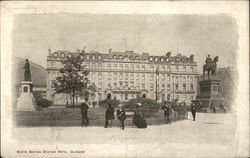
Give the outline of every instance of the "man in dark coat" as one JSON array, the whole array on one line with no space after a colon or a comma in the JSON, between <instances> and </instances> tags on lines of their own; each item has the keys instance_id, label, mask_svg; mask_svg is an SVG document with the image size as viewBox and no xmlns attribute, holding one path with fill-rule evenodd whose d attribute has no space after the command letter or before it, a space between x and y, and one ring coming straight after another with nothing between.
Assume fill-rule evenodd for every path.
<instances>
[{"instance_id":1,"label":"man in dark coat","mask_svg":"<svg viewBox=\"0 0 250 158\"><path fill-rule=\"evenodd\" d=\"M111 105L110 103L109 106L106 111L105 118L106 119L105 124L105 128L109 127L108 126L108 121L111 120L111 128L112 126L112 122L114 118L114 109Z\"/></svg>"},{"instance_id":2,"label":"man in dark coat","mask_svg":"<svg viewBox=\"0 0 250 158\"><path fill-rule=\"evenodd\" d=\"M88 126L89 125L89 121L87 113L87 111L89 108L88 104L87 103L87 99L85 100L86 102L84 102L80 105L82 117L82 128L83 126L83 125Z\"/></svg>"},{"instance_id":3,"label":"man in dark coat","mask_svg":"<svg viewBox=\"0 0 250 158\"><path fill-rule=\"evenodd\" d=\"M126 115L124 109L123 110L122 105L119 105L119 109L117 111L117 115L119 122L120 120L120 125L122 129L123 131L124 129L124 122L126 118Z\"/></svg>"},{"instance_id":4,"label":"man in dark coat","mask_svg":"<svg viewBox=\"0 0 250 158\"><path fill-rule=\"evenodd\" d=\"M171 108L167 105L169 104L165 104L162 108L164 112L164 122L168 124L171 124L170 115L171 117Z\"/></svg>"},{"instance_id":5,"label":"man in dark coat","mask_svg":"<svg viewBox=\"0 0 250 158\"><path fill-rule=\"evenodd\" d=\"M210 106L210 107L213 111L213 113L216 113L216 107L213 102L212 102Z\"/></svg>"},{"instance_id":6,"label":"man in dark coat","mask_svg":"<svg viewBox=\"0 0 250 158\"><path fill-rule=\"evenodd\" d=\"M196 107L193 102L191 105L191 112L193 117L193 121L195 121L196 113Z\"/></svg>"}]
</instances>

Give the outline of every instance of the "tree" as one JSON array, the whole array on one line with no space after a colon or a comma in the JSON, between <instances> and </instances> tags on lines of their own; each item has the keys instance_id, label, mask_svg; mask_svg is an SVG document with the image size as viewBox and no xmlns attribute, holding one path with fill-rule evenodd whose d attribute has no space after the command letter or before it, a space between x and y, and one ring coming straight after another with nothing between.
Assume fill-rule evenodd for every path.
<instances>
[{"instance_id":1,"label":"tree","mask_svg":"<svg viewBox=\"0 0 250 158\"><path fill-rule=\"evenodd\" d=\"M62 61L62 67L60 70L60 76L56 77L56 79L52 81L52 86L54 89L56 94L57 93L61 93L68 94L72 96L73 108L76 100L76 103L79 97L86 99L89 99L90 96L94 96L94 95L96 91L96 87L94 83L91 83L89 79L88 80L89 71L86 70L86 65L83 65L83 61L79 56L77 57L71 56L73 57L69 57Z\"/></svg>"}]
</instances>

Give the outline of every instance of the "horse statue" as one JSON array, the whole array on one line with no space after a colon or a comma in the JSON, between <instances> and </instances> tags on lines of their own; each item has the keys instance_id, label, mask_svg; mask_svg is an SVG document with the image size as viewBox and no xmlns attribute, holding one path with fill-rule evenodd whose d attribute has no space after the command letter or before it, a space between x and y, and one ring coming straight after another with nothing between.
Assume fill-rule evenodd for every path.
<instances>
[{"instance_id":1,"label":"horse statue","mask_svg":"<svg viewBox=\"0 0 250 158\"><path fill-rule=\"evenodd\" d=\"M208 78L210 81L210 72L215 76L216 75L216 71L218 59L218 56L214 57L213 61L211 63L205 64L203 66L203 81L204 79L206 70L208 72L207 75L208 73Z\"/></svg>"}]
</instances>

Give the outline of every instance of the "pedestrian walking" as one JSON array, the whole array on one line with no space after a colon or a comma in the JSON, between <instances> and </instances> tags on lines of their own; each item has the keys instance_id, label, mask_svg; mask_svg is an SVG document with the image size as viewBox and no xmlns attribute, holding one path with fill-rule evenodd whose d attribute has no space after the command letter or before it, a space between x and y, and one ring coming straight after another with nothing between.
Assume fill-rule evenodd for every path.
<instances>
[{"instance_id":1,"label":"pedestrian walking","mask_svg":"<svg viewBox=\"0 0 250 158\"><path fill-rule=\"evenodd\" d=\"M88 100L86 98L85 102L84 102L80 105L82 117L82 124L81 124L83 128L83 125L88 126L89 124L89 120L87 112L89 108L88 104L87 103Z\"/></svg>"},{"instance_id":2,"label":"pedestrian walking","mask_svg":"<svg viewBox=\"0 0 250 158\"><path fill-rule=\"evenodd\" d=\"M223 111L225 114L227 112L227 108L226 110L224 103L222 102L221 101L220 108L224 110Z\"/></svg>"},{"instance_id":3,"label":"pedestrian walking","mask_svg":"<svg viewBox=\"0 0 250 158\"><path fill-rule=\"evenodd\" d=\"M168 104L165 104L162 108L164 112L164 123L169 124L171 124L171 118L170 120L172 110Z\"/></svg>"},{"instance_id":4,"label":"pedestrian walking","mask_svg":"<svg viewBox=\"0 0 250 158\"><path fill-rule=\"evenodd\" d=\"M111 122L111 126L112 128L112 124L114 119L114 109L111 105L110 103L106 111L105 118L106 122L105 120L105 128L109 127L108 126L109 120Z\"/></svg>"},{"instance_id":5,"label":"pedestrian walking","mask_svg":"<svg viewBox=\"0 0 250 158\"><path fill-rule=\"evenodd\" d=\"M213 111L213 113L216 113L216 107L213 102L212 102L210 106L210 107Z\"/></svg>"},{"instance_id":6,"label":"pedestrian walking","mask_svg":"<svg viewBox=\"0 0 250 158\"><path fill-rule=\"evenodd\" d=\"M126 115L124 110L121 104L118 106L117 115L117 117L120 122L120 126L122 129L123 131L124 129L124 122L126 119Z\"/></svg>"},{"instance_id":7,"label":"pedestrian walking","mask_svg":"<svg viewBox=\"0 0 250 158\"><path fill-rule=\"evenodd\" d=\"M191 105L191 112L193 117L193 121L195 121L196 117L196 107L193 102Z\"/></svg>"}]
</instances>

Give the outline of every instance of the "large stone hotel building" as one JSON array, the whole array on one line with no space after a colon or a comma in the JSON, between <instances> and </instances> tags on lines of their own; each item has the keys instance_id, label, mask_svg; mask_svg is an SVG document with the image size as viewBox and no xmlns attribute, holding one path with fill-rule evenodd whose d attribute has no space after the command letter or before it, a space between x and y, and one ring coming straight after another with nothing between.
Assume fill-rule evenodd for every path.
<instances>
[{"instance_id":1,"label":"large stone hotel building","mask_svg":"<svg viewBox=\"0 0 250 158\"><path fill-rule=\"evenodd\" d=\"M50 49L47 58L47 98L52 100L56 104L65 104L67 97L62 94L55 94L51 86L52 81L56 76L60 74L59 70L62 66L61 62L64 58L74 56L80 56L84 61L89 71L89 79L96 84L97 88L96 97L91 99L97 101L106 99L108 97L122 101L125 101L139 97L144 97L154 99L156 99L156 93L158 102L165 100L169 101L173 99L177 99L180 101L184 101L189 104L197 95L197 79L198 75L197 70L197 64L194 60L194 56L190 55L189 57L179 54L172 56L170 52L165 55L159 56L150 55L149 53L145 53L139 54L132 51L120 52L112 52L110 48L109 53L105 54L97 52L85 53L85 51L76 50L76 52L62 51L57 51L52 53ZM156 81L158 86L156 88Z\"/></svg>"}]
</instances>

